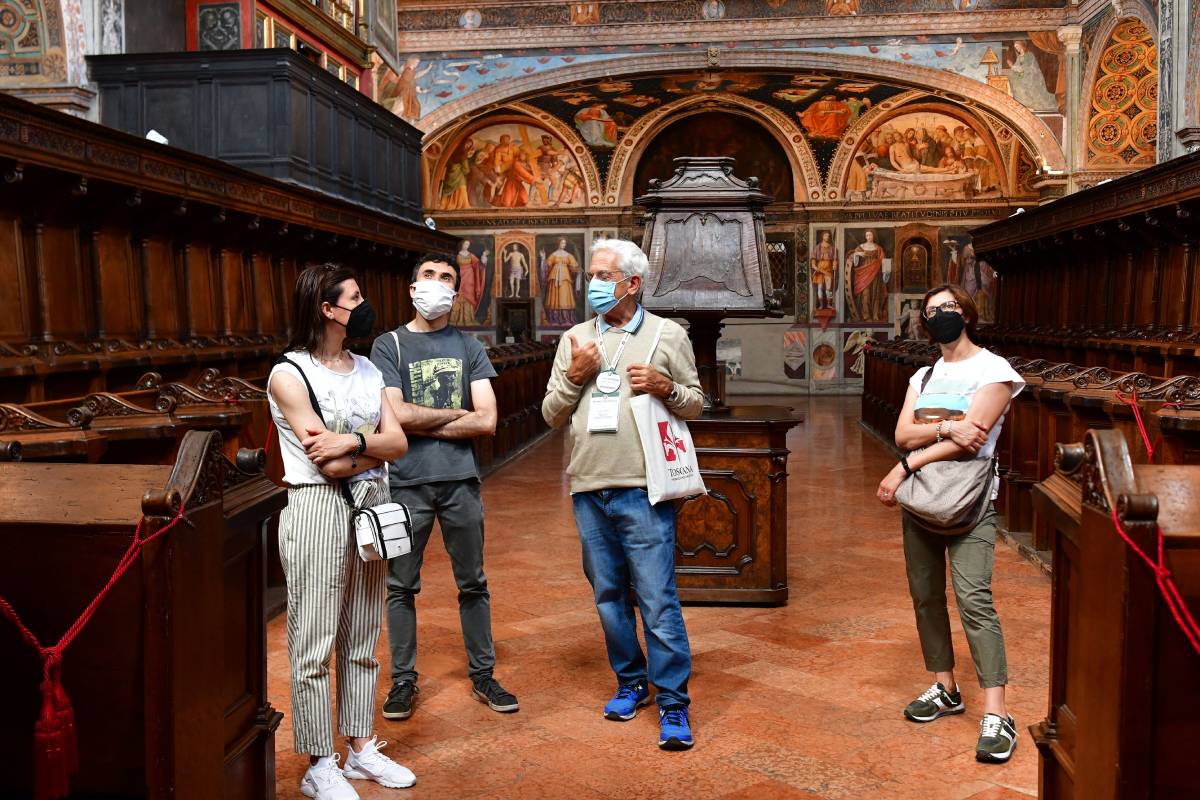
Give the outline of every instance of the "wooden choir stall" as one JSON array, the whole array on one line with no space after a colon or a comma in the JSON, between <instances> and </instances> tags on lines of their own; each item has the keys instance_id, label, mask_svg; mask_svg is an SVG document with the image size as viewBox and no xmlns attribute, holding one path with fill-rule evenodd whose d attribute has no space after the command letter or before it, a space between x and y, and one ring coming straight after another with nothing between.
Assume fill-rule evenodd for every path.
<instances>
[{"instance_id":1,"label":"wooden choir stall","mask_svg":"<svg viewBox=\"0 0 1200 800\"><path fill-rule=\"evenodd\" d=\"M1125 436L1114 430L1089 430L1080 444L1059 445L1053 474L1034 488L1035 505L1049 519L1054 557L1050 697L1048 716L1031 728L1040 756L1040 799L1045 800L1161 800L1200 797L1200 778L1195 751L1200 713L1200 642L1194 650L1160 591L1154 567L1161 564L1193 613L1200 608L1200 466L1133 465ZM1146 563L1118 533L1118 525L1153 563ZM1162 533L1160 562L1159 527Z\"/></svg>"},{"instance_id":2,"label":"wooden choir stall","mask_svg":"<svg viewBox=\"0 0 1200 800\"><path fill-rule=\"evenodd\" d=\"M141 518L143 540L170 528L147 543L61 657L62 684L74 710L79 768L68 780L72 796L262 800L274 797L274 733L282 717L268 702L264 606L268 522L286 503L286 494L263 474L263 450L242 450L232 461L224 456L219 433L191 431L184 435L173 465L0 463L0 585L5 599L43 647L53 646L105 585L130 549ZM0 796L31 797L35 724L42 706L39 688L43 675L41 658L9 620L0 617L0 652L5 653L6 712L0 716L0 745L11 758L0 779Z\"/></svg>"}]
</instances>

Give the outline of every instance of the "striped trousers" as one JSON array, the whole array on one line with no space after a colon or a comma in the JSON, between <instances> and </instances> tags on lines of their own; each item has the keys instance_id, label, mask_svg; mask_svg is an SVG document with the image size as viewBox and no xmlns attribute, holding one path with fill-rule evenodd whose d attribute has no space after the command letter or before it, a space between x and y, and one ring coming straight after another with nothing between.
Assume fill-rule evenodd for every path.
<instances>
[{"instance_id":1,"label":"striped trousers","mask_svg":"<svg viewBox=\"0 0 1200 800\"><path fill-rule=\"evenodd\" d=\"M339 733L346 737L370 737L373 731L376 680L379 667L375 654L386 596L387 561L364 562L359 558L349 524L349 510L336 485L307 485L288 488L288 505L281 513L279 532L280 555L287 584L287 641L291 675L292 717L296 752L328 757L334 754L333 715L329 667L336 646L337 713ZM359 507L375 505L388 501L381 481L365 480L352 483L350 488Z\"/></svg>"}]
</instances>

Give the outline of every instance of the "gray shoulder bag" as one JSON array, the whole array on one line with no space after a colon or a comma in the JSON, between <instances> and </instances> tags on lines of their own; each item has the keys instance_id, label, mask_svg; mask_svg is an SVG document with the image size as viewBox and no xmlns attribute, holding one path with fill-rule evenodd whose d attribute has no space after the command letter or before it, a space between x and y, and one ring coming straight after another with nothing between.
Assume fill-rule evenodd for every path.
<instances>
[{"instance_id":1,"label":"gray shoulder bag","mask_svg":"<svg viewBox=\"0 0 1200 800\"><path fill-rule=\"evenodd\" d=\"M964 534L973 529L985 515L989 507L997 458L981 459L968 456L958 460L937 461L927 464L906 478L896 490L895 501L925 528L944 535L953 536ZM932 366L920 385L922 394L932 375Z\"/></svg>"}]
</instances>

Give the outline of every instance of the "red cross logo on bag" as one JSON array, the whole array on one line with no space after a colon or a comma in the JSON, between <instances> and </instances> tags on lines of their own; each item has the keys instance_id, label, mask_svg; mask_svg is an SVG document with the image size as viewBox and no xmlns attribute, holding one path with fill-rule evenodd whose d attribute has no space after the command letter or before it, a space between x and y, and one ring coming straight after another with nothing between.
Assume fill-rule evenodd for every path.
<instances>
[{"instance_id":1,"label":"red cross logo on bag","mask_svg":"<svg viewBox=\"0 0 1200 800\"><path fill-rule=\"evenodd\" d=\"M678 460L678 452L686 452L686 447L683 439L675 436L670 427L670 423L668 420L658 421L658 428L666 462L673 462Z\"/></svg>"}]
</instances>

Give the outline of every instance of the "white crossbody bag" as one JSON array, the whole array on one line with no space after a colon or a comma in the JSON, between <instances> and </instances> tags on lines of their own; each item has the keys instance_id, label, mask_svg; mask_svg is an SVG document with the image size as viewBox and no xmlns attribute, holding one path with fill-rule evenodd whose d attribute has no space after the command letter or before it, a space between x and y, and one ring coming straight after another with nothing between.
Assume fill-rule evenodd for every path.
<instances>
[{"instance_id":1,"label":"white crossbody bag","mask_svg":"<svg viewBox=\"0 0 1200 800\"><path fill-rule=\"evenodd\" d=\"M384 560L411 553L412 548L412 520L406 505L392 502L359 509L346 480L339 480L338 486L343 498L351 510L351 526L354 533L359 557L365 562ZM285 361L295 367L304 381L314 411L325 425L324 418L311 383L300 365L285 356L280 356L279 363Z\"/></svg>"}]
</instances>

